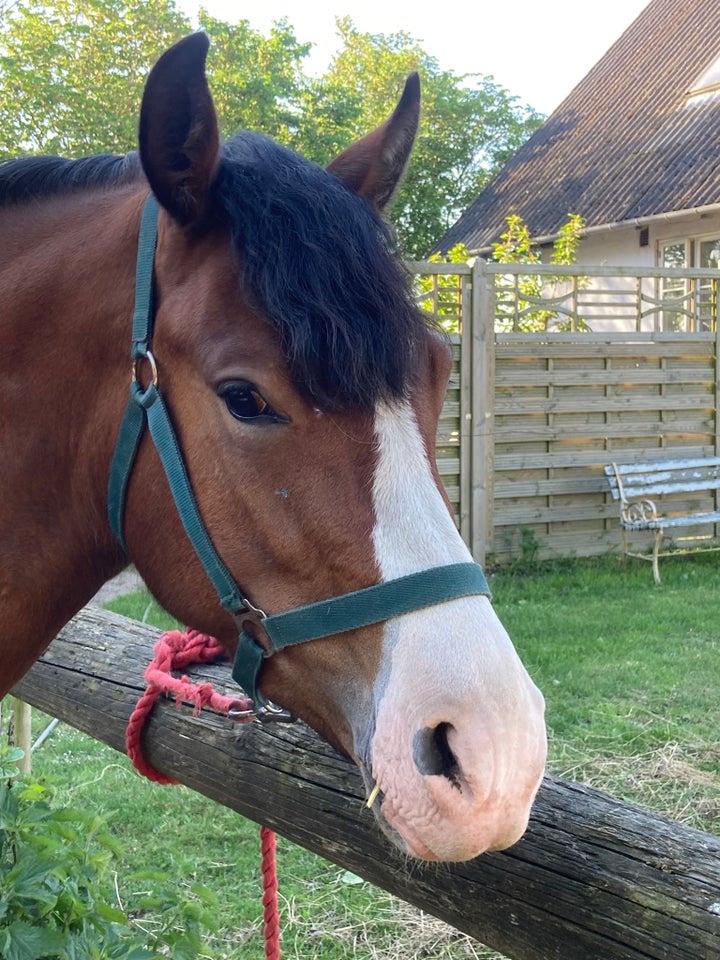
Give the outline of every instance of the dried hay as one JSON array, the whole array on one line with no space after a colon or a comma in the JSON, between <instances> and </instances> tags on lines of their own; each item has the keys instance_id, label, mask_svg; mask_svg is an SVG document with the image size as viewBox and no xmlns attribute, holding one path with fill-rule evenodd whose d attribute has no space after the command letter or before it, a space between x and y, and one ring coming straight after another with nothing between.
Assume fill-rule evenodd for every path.
<instances>
[{"instance_id":1,"label":"dried hay","mask_svg":"<svg viewBox=\"0 0 720 960\"><path fill-rule=\"evenodd\" d=\"M587 754L568 743L557 744L555 768L560 776L579 781L595 788L649 808L661 815L693 827L714 833L720 833L720 748L705 743L694 745L669 741L655 750L631 756L603 756Z\"/></svg>"}]
</instances>

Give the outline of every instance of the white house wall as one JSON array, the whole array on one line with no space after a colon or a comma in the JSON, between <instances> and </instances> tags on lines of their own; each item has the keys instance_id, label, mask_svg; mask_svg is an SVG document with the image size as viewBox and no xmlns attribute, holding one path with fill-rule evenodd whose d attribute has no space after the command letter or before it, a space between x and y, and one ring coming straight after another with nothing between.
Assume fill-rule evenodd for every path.
<instances>
[{"instance_id":1,"label":"white house wall","mask_svg":"<svg viewBox=\"0 0 720 960\"><path fill-rule=\"evenodd\" d=\"M661 245L670 241L686 242L720 237L720 213L680 217L670 214L647 223L647 243L641 246L641 227L636 225L614 227L604 231L592 232L582 239L577 256L577 265L628 268L649 268L663 265L659 253ZM583 317L591 330L598 333L628 330L628 312L632 312L635 294L629 291L627 279L623 277L588 278L585 284L586 291L605 291L609 297L599 296L596 301L603 306L587 306ZM640 326L641 330L651 332L666 322L659 313L650 307ZM642 283L643 293L650 298L661 296L661 282L646 277ZM550 248L543 248L543 260L549 260ZM687 263L688 268L698 264ZM591 296L585 298L591 301L595 299Z\"/></svg>"},{"instance_id":2,"label":"white house wall","mask_svg":"<svg viewBox=\"0 0 720 960\"><path fill-rule=\"evenodd\" d=\"M582 239L576 261L581 264L623 266L660 266L657 260L657 249L659 243L675 239L700 239L711 236L720 236L720 213L698 216L676 217L672 213L646 224L648 231L648 245L640 246L641 227L617 227L591 234Z\"/></svg>"}]
</instances>

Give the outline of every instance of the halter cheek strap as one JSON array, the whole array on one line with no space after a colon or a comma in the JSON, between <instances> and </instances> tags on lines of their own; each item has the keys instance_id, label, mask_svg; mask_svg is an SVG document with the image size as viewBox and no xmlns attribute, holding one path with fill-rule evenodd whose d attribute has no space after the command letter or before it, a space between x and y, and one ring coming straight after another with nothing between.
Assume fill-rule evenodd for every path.
<instances>
[{"instance_id":1,"label":"halter cheek strap","mask_svg":"<svg viewBox=\"0 0 720 960\"><path fill-rule=\"evenodd\" d=\"M111 528L127 554L127 548L124 537L124 510L128 483L143 434L148 429L158 452L173 498L187 535L217 592L222 606L233 616L252 610L217 553L203 524L167 408L159 388L157 364L150 348L154 325L153 292L153 266L157 235L158 204L151 193L144 207L140 230L136 271L136 286L131 355L132 373L129 398L121 425L111 466L108 490L108 516ZM138 379L138 368L148 362L152 380L145 389Z\"/></svg>"},{"instance_id":2,"label":"halter cheek strap","mask_svg":"<svg viewBox=\"0 0 720 960\"><path fill-rule=\"evenodd\" d=\"M150 348L154 323L153 294L153 266L157 235L158 204L152 194L147 198L142 217L138 249L131 357L132 375L129 397L112 460L108 489L108 518L112 530L125 551L124 510L128 483L142 438L147 428L159 455L177 509L187 535L219 597L220 603L238 623L239 639L232 673L234 678L268 718L284 716L260 693L258 681L263 660L285 647L363 627L464 596L491 594L481 568L473 562L435 567L281 613L267 616L246 598L217 553L202 520L166 404L160 392L157 364ZM262 628L267 638L263 647L244 628L248 620ZM139 366L149 366L150 382L145 388L138 377Z\"/></svg>"}]
</instances>

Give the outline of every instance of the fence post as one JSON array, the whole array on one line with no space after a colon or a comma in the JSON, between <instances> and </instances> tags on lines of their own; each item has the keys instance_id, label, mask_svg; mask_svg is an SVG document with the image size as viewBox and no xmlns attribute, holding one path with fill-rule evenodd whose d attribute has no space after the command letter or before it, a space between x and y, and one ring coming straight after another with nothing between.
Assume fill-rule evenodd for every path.
<instances>
[{"instance_id":1,"label":"fence post","mask_svg":"<svg viewBox=\"0 0 720 960\"><path fill-rule=\"evenodd\" d=\"M463 340L469 334L472 371L472 397L470 413L472 498L471 507L472 526L471 547L474 558L481 563L485 562L486 556L493 549L494 505L493 487L494 469L494 408L495 386L495 351L494 318L495 310L494 275L488 272L486 262L479 257L472 266L472 308L470 314L470 331L463 331Z\"/></svg>"},{"instance_id":2,"label":"fence post","mask_svg":"<svg viewBox=\"0 0 720 960\"><path fill-rule=\"evenodd\" d=\"M473 365L472 336L473 281L472 274L459 274L461 293L459 335L459 399L458 422L459 444L459 501L458 506L460 534L472 552L473 546L472 507L473 503L472 486L473 482L472 467L472 401L474 380Z\"/></svg>"},{"instance_id":3,"label":"fence post","mask_svg":"<svg viewBox=\"0 0 720 960\"><path fill-rule=\"evenodd\" d=\"M29 775L31 771L31 706L20 699L12 696L11 733L10 738L13 744L24 751L24 755L17 765L22 775Z\"/></svg>"}]
</instances>

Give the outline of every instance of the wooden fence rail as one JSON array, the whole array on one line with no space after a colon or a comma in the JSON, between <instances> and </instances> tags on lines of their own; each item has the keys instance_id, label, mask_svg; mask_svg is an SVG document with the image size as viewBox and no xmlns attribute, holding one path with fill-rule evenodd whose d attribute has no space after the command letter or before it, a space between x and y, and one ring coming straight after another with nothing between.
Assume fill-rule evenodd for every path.
<instances>
[{"instance_id":1,"label":"wooden fence rail","mask_svg":"<svg viewBox=\"0 0 720 960\"><path fill-rule=\"evenodd\" d=\"M394 853L364 806L359 772L301 724L288 726L232 725L231 721L203 712L198 718L166 701L158 705L147 727L145 755L157 768L202 793L403 898L516 960L705 960L720 956L720 839L663 819L583 786L548 777L541 790L526 837L508 852L489 854L465 864L419 866ZM157 635L152 629L98 609L87 608L61 632L44 657L15 688L15 695L122 751L126 722L142 689L142 675ZM220 691L231 692L228 666L223 664L193 672L195 679L210 679Z\"/></svg>"}]
</instances>

